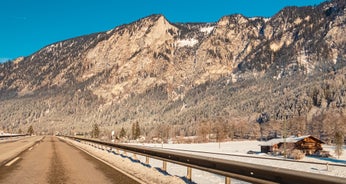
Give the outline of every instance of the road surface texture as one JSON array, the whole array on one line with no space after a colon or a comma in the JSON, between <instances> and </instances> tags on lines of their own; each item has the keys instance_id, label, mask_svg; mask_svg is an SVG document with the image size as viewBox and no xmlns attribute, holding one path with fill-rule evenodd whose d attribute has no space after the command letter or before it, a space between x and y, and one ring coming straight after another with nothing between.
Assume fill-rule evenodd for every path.
<instances>
[{"instance_id":1,"label":"road surface texture","mask_svg":"<svg viewBox=\"0 0 346 184\"><path fill-rule=\"evenodd\" d=\"M85 153L53 136L43 138L42 143L36 144L33 149L27 151L15 158L16 161L9 165L12 161L0 167L0 183L13 184L43 184L47 183L51 184L74 183L78 184L81 183L85 184L87 183L98 184L115 183L119 184L124 183L128 184L137 183L137 182Z\"/></svg>"},{"instance_id":2,"label":"road surface texture","mask_svg":"<svg viewBox=\"0 0 346 184\"><path fill-rule=\"evenodd\" d=\"M32 146L37 142L43 138L44 137L38 136L28 136L30 137L14 138L9 138L0 142L0 166L1 166L8 161L12 159L16 156L18 155L22 152L26 150Z\"/></svg>"}]
</instances>

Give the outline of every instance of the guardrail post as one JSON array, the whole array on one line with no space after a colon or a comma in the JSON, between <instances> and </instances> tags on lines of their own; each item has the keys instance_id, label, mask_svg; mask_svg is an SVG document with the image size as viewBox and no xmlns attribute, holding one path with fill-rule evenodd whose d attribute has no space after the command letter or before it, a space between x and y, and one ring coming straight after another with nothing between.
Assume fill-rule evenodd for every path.
<instances>
[{"instance_id":1,"label":"guardrail post","mask_svg":"<svg viewBox=\"0 0 346 184\"><path fill-rule=\"evenodd\" d=\"M162 170L166 172L167 170L167 162L165 161L163 161L163 165Z\"/></svg>"},{"instance_id":2,"label":"guardrail post","mask_svg":"<svg viewBox=\"0 0 346 184\"><path fill-rule=\"evenodd\" d=\"M231 178L229 177L225 177L225 184L231 184Z\"/></svg>"},{"instance_id":3,"label":"guardrail post","mask_svg":"<svg viewBox=\"0 0 346 184\"><path fill-rule=\"evenodd\" d=\"M190 181L192 181L192 168L191 167L187 167L187 174L186 178Z\"/></svg>"},{"instance_id":4,"label":"guardrail post","mask_svg":"<svg viewBox=\"0 0 346 184\"><path fill-rule=\"evenodd\" d=\"M124 156L127 156L127 152L124 150L123 152Z\"/></svg>"},{"instance_id":5,"label":"guardrail post","mask_svg":"<svg viewBox=\"0 0 346 184\"><path fill-rule=\"evenodd\" d=\"M149 158L150 157L146 156L146 160L145 164L148 165L149 165Z\"/></svg>"},{"instance_id":6,"label":"guardrail post","mask_svg":"<svg viewBox=\"0 0 346 184\"><path fill-rule=\"evenodd\" d=\"M118 148L117 149L116 147L116 152L119 156L120 152Z\"/></svg>"}]
</instances>

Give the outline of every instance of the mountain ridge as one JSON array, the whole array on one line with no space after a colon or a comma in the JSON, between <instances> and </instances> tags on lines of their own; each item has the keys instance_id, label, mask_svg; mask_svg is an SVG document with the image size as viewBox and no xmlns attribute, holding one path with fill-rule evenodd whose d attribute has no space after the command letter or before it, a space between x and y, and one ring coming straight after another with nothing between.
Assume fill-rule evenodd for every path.
<instances>
[{"instance_id":1,"label":"mountain ridge","mask_svg":"<svg viewBox=\"0 0 346 184\"><path fill-rule=\"evenodd\" d=\"M42 132L63 131L88 131L93 123L98 123L107 130L111 128L129 127L131 123L139 121L147 135L157 135L157 127L169 126L175 135L197 135L199 127L206 123L225 124L233 128L233 137L243 127L248 135L255 136L258 126L255 121L261 113L268 113L271 118L267 132L280 131L279 127L286 118L292 121L300 120L305 127L304 131L311 134L318 134L306 127L311 126L323 126L314 120L319 118L326 122L331 120L326 117L345 108L344 78L346 57L345 48L346 39L342 34L345 30L346 15L345 2L338 0L334 0L312 7L287 7L270 18L248 18L239 14L223 17L215 23L171 23L163 15L157 14L146 17L132 23L119 26L109 31L87 35L51 44L27 57L0 65L0 102L2 106L0 124L5 128L11 127L17 129L33 124L42 127ZM292 125L292 134L299 129ZM339 113L337 120L344 116Z\"/></svg>"}]
</instances>

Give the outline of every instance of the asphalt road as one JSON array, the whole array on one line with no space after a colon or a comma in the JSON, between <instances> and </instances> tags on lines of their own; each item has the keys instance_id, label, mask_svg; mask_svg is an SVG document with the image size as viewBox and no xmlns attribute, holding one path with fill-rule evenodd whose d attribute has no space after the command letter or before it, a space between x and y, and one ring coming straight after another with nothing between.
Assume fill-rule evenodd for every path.
<instances>
[{"instance_id":1,"label":"asphalt road","mask_svg":"<svg viewBox=\"0 0 346 184\"><path fill-rule=\"evenodd\" d=\"M80 184L78 183L87 184L87 183L98 184L115 183L120 184L124 183L128 184L137 183L137 182L85 153L66 143L55 137L45 137L42 142L33 147L33 149L29 150L18 156L15 161L11 165L7 164L0 167L0 183L13 184L43 184L47 183L52 184L73 183Z\"/></svg>"},{"instance_id":2,"label":"asphalt road","mask_svg":"<svg viewBox=\"0 0 346 184\"><path fill-rule=\"evenodd\" d=\"M1 140L0 145L0 166L7 162L9 160L13 157L19 154L32 146L37 142L43 138L40 136L30 136L28 137L14 138L10 138L5 140Z\"/></svg>"}]
</instances>

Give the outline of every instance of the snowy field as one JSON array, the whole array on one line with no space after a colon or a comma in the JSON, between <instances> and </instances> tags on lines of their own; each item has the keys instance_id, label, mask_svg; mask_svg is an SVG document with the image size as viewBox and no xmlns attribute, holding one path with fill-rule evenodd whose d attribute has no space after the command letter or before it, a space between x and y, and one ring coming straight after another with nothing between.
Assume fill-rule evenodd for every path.
<instances>
[{"instance_id":1,"label":"snowy field","mask_svg":"<svg viewBox=\"0 0 346 184\"><path fill-rule=\"evenodd\" d=\"M227 142L219 144L217 143L193 144L135 144L156 149L174 149L174 151L181 150L185 150L183 152L211 157L226 159L262 165L268 165L268 166L284 168L301 171L341 177L346 178L346 148L345 146L343 154L339 159L333 158L320 158L306 157L300 161L324 163L322 164L316 164L297 162L291 162L283 161L281 157L277 157L269 156L266 154L259 153L251 155L246 153L250 150L256 152L260 152L259 141L236 141L232 142ZM163 177L157 175L164 175L157 171L162 167L162 161L154 159L150 159L150 168L146 167L139 163L136 163L127 158L106 151L102 151L90 146L73 141L75 145L80 146L92 153L96 152L113 161L114 164L121 162L121 166L128 165L126 167L130 168L130 172L145 173L146 174L138 174L140 178L149 176L152 179L156 177L163 178ZM225 177L194 169L192 171L192 179L194 183L209 184L214 183L218 184L225 183ZM161 183L170 183L172 178L177 182L177 178L182 182L186 174L186 167L170 163L167 163L167 170L168 174L164 178L164 182L158 182ZM330 151L331 155L334 153L333 146L324 145L324 150ZM146 159L145 157L137 155L138 160L142 163L145 163ZM232 179L232 183L246 183L246 182L235 180ZM198 151L205 152L219 153L223 155L198 152ZM261 159L262 158L277 158L277 160ZM260 157L258 158L241 157L244 156L249 156ZM190 152L186 150L192 150L195 152ZM148 173L153 173L153 176L152 176ZM128 156L132 156L132 154L128 154ZM174 177L168 177L170 176L176 176Z\"/></svg>"},{"instance_id":2,"label":"snowy field","mask_svg":"<svg viewBox=\"0 0 346 184\"><path fill-rule=\"evenodd\" d=\"M139 145L160 149L184 150L183 152L205 156L226 159L255 164L264 165L302 171L334 176L343 177L346 179L346 146L344 146L343 155L337 160L334 155L334 146L324 145L323 149L330 152L334 157L334 158L324 158L306 157L299 161L303 161L303 162L291 162L283 161L283 157L278 157L270 156L266 154L260 153L260 146L261 142L257 141L235 141L231 142L227 142L219 144L217 143L191 144L136 144ZM224 177L219 176L201 171L193 170L193 181L197 183L224 183ZM168 172L178 176L186 174L186 169L180 169L174 164L170 164L172 168L168 167ZM162 163L158 162L159 163L153 163L154 167L162 167ZM324 163L322 165L318 164L302 163L305 161L310 162ZM246 153L251 150L258 153L256 154L250 155ZM200 153L197 151L205 152L220 153L221 155L205 153ZM261 159L259 158L277 158L277 160ZM242 156L253 156L258 158L240 157ZM232 181L232 183L244 183L237 181ZM185 151L187 150L193 150L193 152ZM341 165L336 167L334 164ZM230 154L230 156L224 155L226 154ZM233 155L240 155L236 156Z\"/></svg>"}]
</instances>

